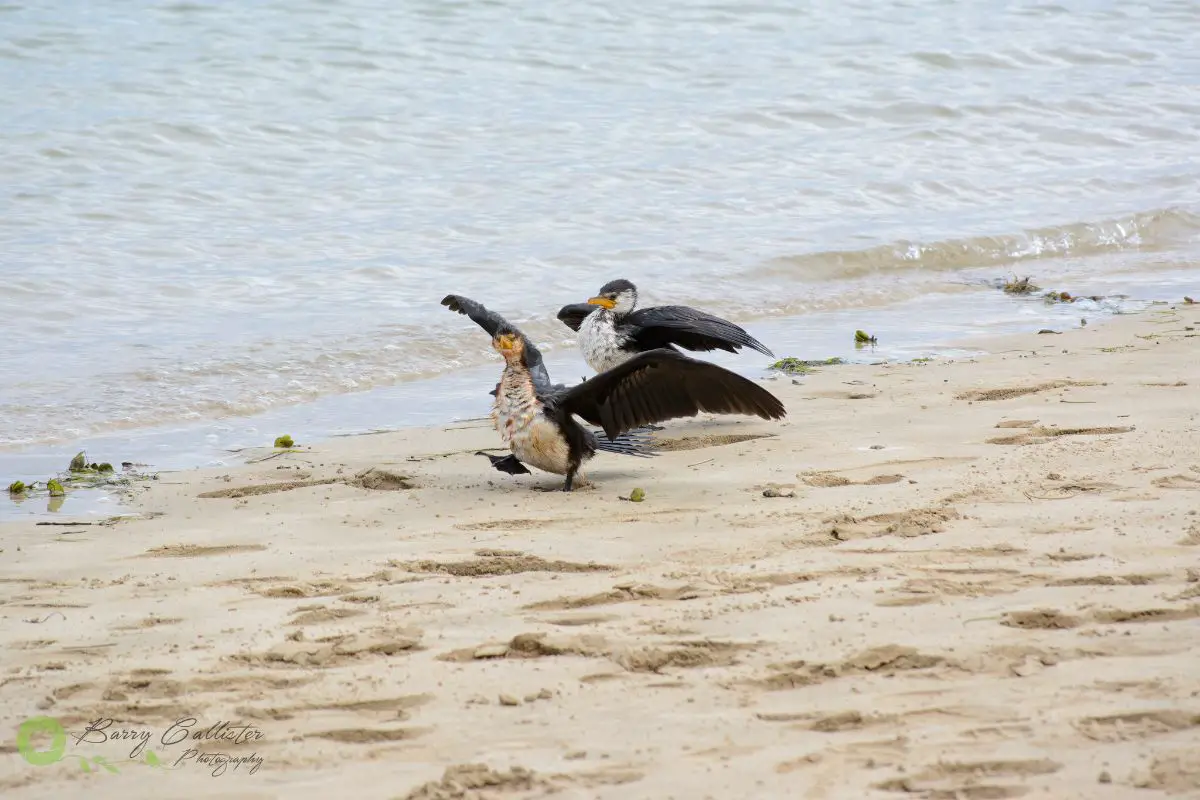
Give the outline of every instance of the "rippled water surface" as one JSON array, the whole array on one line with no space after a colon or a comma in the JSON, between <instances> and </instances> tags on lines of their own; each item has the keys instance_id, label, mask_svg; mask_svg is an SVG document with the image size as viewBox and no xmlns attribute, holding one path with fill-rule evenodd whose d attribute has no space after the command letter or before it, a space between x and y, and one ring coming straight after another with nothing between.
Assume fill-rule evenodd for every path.
<instances>
[{"instance_id":1,"label":"rippled water surface","mask_svg":"<svg viewBox=\"0 0 1200 800\"><path fill-rule=\"evenodd\" d=\"M273 411L495 361L484 334L437 302L448 292L468 294L520 322L552 353L571 351L571 332L553 318L560 305L584 299L611 277L632 278L650 300L697 304L792 343L803 319L840 310L875 318L890 306L898 329L938 323L932 293L982 294L984 280L1013 272L1082 282L1166 272L1191 275L1200 251L1200 3L957 3L940 0L794 3L464 2L43 2L0 6L0 437L0 445L49 445L117 431ZM422 421L440 408L429 393L413 392L407 407Z\"/></svg>"}]
</instances>

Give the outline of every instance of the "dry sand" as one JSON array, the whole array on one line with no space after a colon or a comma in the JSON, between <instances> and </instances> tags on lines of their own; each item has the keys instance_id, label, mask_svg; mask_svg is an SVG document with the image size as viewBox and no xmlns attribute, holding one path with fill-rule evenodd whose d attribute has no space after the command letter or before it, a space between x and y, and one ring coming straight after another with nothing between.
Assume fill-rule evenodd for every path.
<instances>
[{"instance_id":1,"label":"dry sand","mask_svg":"<svg viewBox=\"0 0 1200 800\"><path fill-rule=\"evenodd\" d=\"M790 408L786 425L734 418L676 421L659 435L671 449L652 460L598 455L586 489L563 495L557 476L496 474L475 450L499 443L485 423L336 440L241 468L166 474L133 501L152 518L72 528L13 523L0 528L3 547L0 793L6 798L99 796L273 798L680 798L1102 798L1198 795L1200 781L1200 306L1158 307L1144 314L1069 332L993 339L989 356L963 362L829 368L803 379L767 382ZM158 741L176 719L253 725L261 739L191 742L193 749L257 758L217 775L193 758L171 773L129 759L130 741L69 744L69 753L106 756L117 771L84 772L76 759L34 767L17 755L12 733L23 718L49 714L75 733L99 717L152 735L148 746L170 767L190 744ZM642 503L620 500L637 486L647 491Z\"/></svg>"}]
</instances>

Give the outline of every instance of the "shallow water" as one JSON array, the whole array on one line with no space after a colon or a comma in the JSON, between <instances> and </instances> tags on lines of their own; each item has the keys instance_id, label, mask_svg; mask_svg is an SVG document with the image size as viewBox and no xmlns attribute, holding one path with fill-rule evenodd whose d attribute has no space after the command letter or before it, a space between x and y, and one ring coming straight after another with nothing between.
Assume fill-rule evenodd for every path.
<instances>
[{"instance_id":1,"label":"shallow water","mask_svg":"<svg viewBox=\"0 0 1200 800\"><path fill-rule=\"evenodd\" d=\"M300 2L80 4L51 0L0 4L0 230L0 465L100 448L166 468L220 460L223 448L269 441L281 427L301 436L441 421L486 410L472 399L495 359L479 329L437 304L448 291L475 297L520 323L571 376L582 367L554 313L615 276L634 279L649 302L686 302L745 323L780 355L839 355L846 328L880 327L883 347L934 348L947 337L1023 326L1025 306L979 285L1015 271L1057 288L1115 285L1200 293L1200 6L1194 3L949 3L942 0L752 5L672 0L662 3ZM766 360L744 356L718 361L753 374Z\"/></svg>"}]
</instances>

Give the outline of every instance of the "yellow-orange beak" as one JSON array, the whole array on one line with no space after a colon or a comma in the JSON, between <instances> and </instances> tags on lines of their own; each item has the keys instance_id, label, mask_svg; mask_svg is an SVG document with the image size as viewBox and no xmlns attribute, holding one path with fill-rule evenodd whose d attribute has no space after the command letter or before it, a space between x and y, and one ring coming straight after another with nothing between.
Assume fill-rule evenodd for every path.
<instances>
[{"instance_id":1,"label":"yellow-orange beak","mask_svg":"<svg viewBox=\"0 0 1200 800\"><path fill-rule=\"evenodd\" d=\"M496 338L496 345L499 350L512 350L514 347L514 337L507 334L502 334Z\"/></svg>"},{"instance_id":2,"label":"yellow-orange beak","mask_svg":"<svg viewBox=\"0 0 1200 800\"><path fill-rule=\"evenodd\" d=\"M592 297L587 300L587 304L599 306L609 310L611 310L615 305L614 301L605 297L599 296Z\"/></svg>"}]
</instances>

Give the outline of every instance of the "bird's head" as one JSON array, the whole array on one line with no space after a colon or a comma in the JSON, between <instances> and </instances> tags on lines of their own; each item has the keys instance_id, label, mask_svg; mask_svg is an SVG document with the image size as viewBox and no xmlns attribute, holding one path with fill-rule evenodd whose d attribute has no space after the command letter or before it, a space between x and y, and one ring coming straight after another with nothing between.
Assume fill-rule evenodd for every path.
<instances>
[{"instance_id":1,"label":"bird's head","mask_svg":"<svg viewBox=\"0 0 1200 800\"><path fill-rule=\"evenodd\" d=\"M618 279L609 282L602 286L598 294L588 299L587 303L612 311L619 316L631 313L636 308L637 300L637 289L630 281L623 279Z\"/></svg>"},{"instance_id":2,"label":"bird's head","mask_svg":"<svg viewBox=\"0 0 1200 800\"><path fill-rule=\"evenodd\" d=\"M503 326L497 330L492 342L494 348L508 361L520 360L524 353L524 340L515 330L507 326Z\"/></svg>"}]
</instances>

